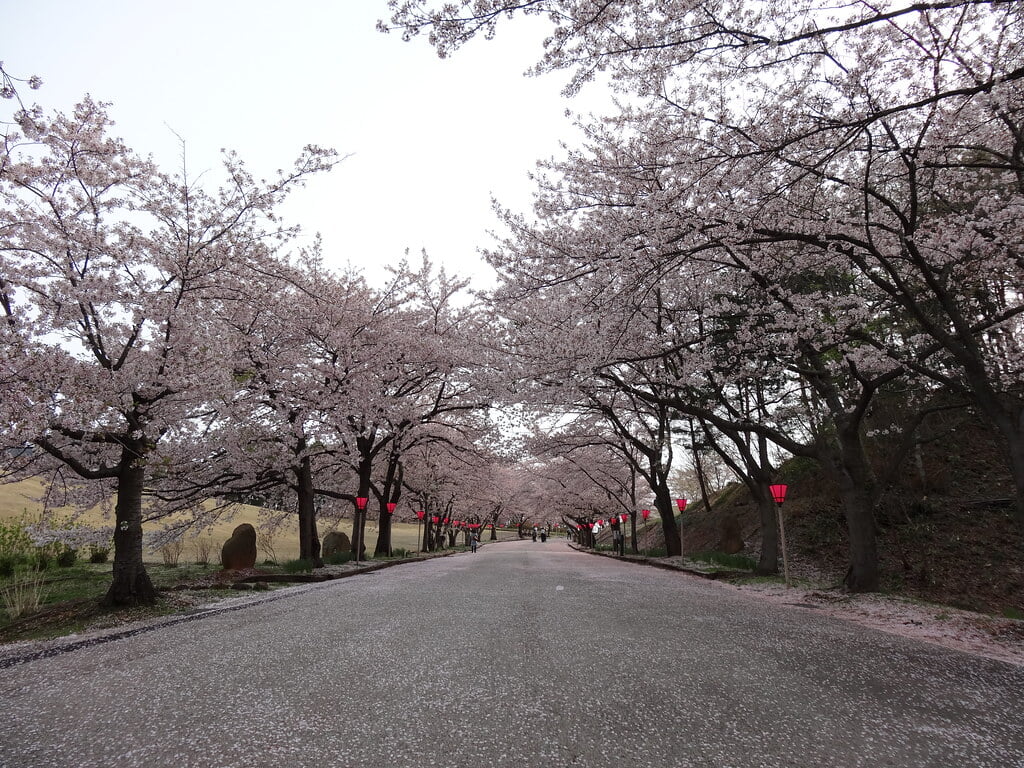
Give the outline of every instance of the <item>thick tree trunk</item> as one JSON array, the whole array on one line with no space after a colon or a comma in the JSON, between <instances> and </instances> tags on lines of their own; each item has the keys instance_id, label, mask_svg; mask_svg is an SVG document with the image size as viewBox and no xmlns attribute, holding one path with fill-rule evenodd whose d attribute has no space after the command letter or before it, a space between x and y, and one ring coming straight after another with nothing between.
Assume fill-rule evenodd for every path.
<instances>
[{"instance_id":1,"label":"thick tree trunk","mask_svg":"<svg viewBox=\"0 0 1024 768\"><path fill-rule=\"evenodd\" d=\"M655 505L660 515L665 543L667 557L676 557L683 555L683 545L681 532L674 515L674 505L667 488L660 488L656 490Z\"/></svg>"},{"instance_id":2,"label":"thick tree trunk","mask_svg":"<svg viewBox=\"0 0 1024 768\"><path fill-rule=\"evenodd\" d=\"M143 461L138 458L142 451L140 443L123 448L119 474L115 512L114 553L112 582L102 602L106 606L131 606L156 603L157 593L144 566L143 557L142 500L145 472Z\"/></svg>"},{"instance_id":3,"label":"thick tree trunk","mask_svg":"<svg viewBox=\"0 0 1024 768\"><path fill-rule=\"evenodd\" d=\"M873 510L873 478L858 435L852 429L840 433L842 458L837 467L837 484L845 514L849 539L850 566L845 581L846 586L853 592L865 592L876 591L879 586L878 558Z\"/></svg>"},{"instance_id":4,"label":"thick tree trunk","mask_svg":"<svg viewBox=\"0 0 1024 768\"><path fill-rule=\"evenodd\" d=\"M361 452L361 457L358 467L358 496L368 499L369 495L372 466L372 459L369 453L370 445L361 437L357 442ZM365 533L366 511L356 509L353 520L353 533L351 538L352 550L356 562L365 560L366 547L365 542Z\"/></svg>"},{"instance_id":5,"label":"thick tree trunk","mask_svg":"<svg viewBox=\"0 0 1024 768\"><path fill-rule=\"evenodd\" d=\"M315 568L323 566L320 541L318 535L316 520L315 494L310 461L308 457L302 459L295 471L297 479L296 489L298 502L300 558L311 562Z\"/></svg>"},{"instance_id":6,"label":"thick tree trunk","mask_svg":"<svg viewBox=\"0 0 1024 768\"><path fill-rule=\"evenodd\" d=\"M392 551L392 540L391 515L386 511L386 507L379 510L379 516L378 535L373 555L390 556Z\"/></svg>"}]
</instances>

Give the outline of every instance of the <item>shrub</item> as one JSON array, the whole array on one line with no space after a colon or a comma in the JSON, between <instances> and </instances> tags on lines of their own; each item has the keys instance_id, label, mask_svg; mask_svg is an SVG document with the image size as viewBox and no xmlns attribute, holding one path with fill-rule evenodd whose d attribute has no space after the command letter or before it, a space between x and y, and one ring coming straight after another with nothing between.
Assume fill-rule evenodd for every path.
<instances>
[{"instance_id":1,"label":"shrub","mask_svg":"<svg viewBox=\"0 0 1024 768\"><path fill-rule=\"evenodd\" d=\"M89 562L96 564L106 563L109 556L109 547L98 545L89 545Z\"/></svg>"},{"instance_id":2,"label":"shrub","mask_svg":"<svg viewBox=\"0 0 1024 768\"><path fill-rule=\"evenodd\" d=\"M392 551L391 556L397 558L404 558L410 556L409 550L402 548L393 548Z\"/></svg>"},{"instance_id":3,"label":"shrub","mask_svg":"<svg viewBox=\"0 0 1024 768\"><path fill-rule=\"evenodd\" d=\"M194 543L196 558L196 564L205 566L209 565L210 557L213 547L213 540L208 537L197 537Z\"/></svg>"},{"instance_id":4,"label":"shrub","mask_svg":"<svg viewBox=\"0 0 1024 768\"><path fill-rule=\"evenodd\" d=\"M24 521L11 521L6 523L0 521L0 558L8 557L16 561L29 561L35 553L35 547L26 529Z\"/></svg>"},{"instance_id":5,"label":"shrub","mask_svg":"<svg viewBox=\"0 0 1024 768\"><path fill-rule=\"evenodd\" d=\"M313 568L311 560L306 559L287 560L282 566L283 570L287 573L293 574L303 572L311 572Z\"/></svg>"},{"instance_id":6,"label":"shrub","mask_svg":"<svg viewBox=\"0 0 1024 768\"><path fill-rule=\"evenodd\" d=\"M57 556L57 563L59 567L68 568L73 566L77 559L77 550L69 547L67 547Z\"/></svg>"},{"instance_id":7,"label":"shrub","mask_svg":"<svg viewBox=\"0 0 1024 768\"><path fill-rule=\"evenodd\" d=\"M6 554L0 556L0 578L7 578L13 576L20 559L12 555Z\"/></svg>"},{"instance_id":8,"label":"shrub","mask_svg":"<svg viewBox=\"0 0 1024 768\"><path fill-rule=\"evenodd\" d=\"M340 565L348 562L352 560L353 556L353 552L338 552L330 555L324 559L325 564L334 565Z\"/></svg>"},{"instance_id":9,"label":"shrub","mask_svg":"<svg viewBox=\"0 0 1024 768\"><path fill-rule=\"evenodd\" d=\"M0 588L0 600L12 621L23 616L37 611L43 601L45 594L42 576L36 572L27 574L22 580Z\"/></svg>"},{"instance_id":10,"label":"shrub","mask_svg":"<svg viewBox=\"0 0 1024 768\"><path fill-rule=\"evenodd\" d=\"M273 531L268 528L261 527L257 534L257 547L263 551L266 557L266 561L274 564L278 564L278 557L275 551L275 535Z\"/></svg>"},{"instance_id":11,"label":"shrub","mask_svg":"<svg viewBox=\"0 0 1024 768\"><path fill-rule=\"evenodd\" d=\"M184 549L184 540L178 539L161 547L159 551L162 557L164 565L168 567L177 567L179 562L180 557Z\"/></svg>"}]
</instances>

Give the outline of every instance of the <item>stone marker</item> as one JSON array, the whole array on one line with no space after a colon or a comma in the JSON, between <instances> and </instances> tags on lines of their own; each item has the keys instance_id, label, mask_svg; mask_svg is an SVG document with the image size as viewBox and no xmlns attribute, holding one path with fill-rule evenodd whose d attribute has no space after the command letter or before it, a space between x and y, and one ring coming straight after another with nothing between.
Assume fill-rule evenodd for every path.
<instances>
[{"instance_id":1,"label":"stone marker","mask_svg":"<svg viewBox=\"0 0 1024 768\"><path fill-rule=\"evenodd\" d=\"M223 568L227 570L237 570L250 569L255 566L257 554L257 535L255 529L251 524L243 523L235 528L231 536L223 545L221 554Z\"/></svg>"},{"instance_id":2,"label":"stone marker","mask_svg":"<svg viewBox=\"0 0 1024 768\"><path fill-rule=\"evenodd\" d=\"M326 558L336 554L347 552L351 551L351 543L349 538L344 532L338 531L331 531L324 536L322 547L322 556Z\"/></svg>"}]
</instances>

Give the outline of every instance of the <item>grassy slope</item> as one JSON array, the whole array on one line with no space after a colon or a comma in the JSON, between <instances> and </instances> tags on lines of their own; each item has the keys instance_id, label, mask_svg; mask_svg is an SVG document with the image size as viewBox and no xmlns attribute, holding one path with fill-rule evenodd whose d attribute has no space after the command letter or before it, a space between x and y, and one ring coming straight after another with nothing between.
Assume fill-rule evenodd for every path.
<instances>
[{"instance_id":1,"label":"grassy slope","mask_svg":"<svg viewBox=\"0 0 1024 768\"><path fill-rule=\"evenodd\" d=\"M1024 612L1024 535L1007 501L1012 494L1012 484L990 433L977 425L958 423L951 433L955 440L938 441L926 447L922 457L922 472L908 460L885 490L876 512L876 529L883 590L956 607L997 614L1015 615ZM783 467L781 480L790 486L784 509L790 559L826 574L833 584L841 583L847 566L847 532L841 505L835 486L812 461L794 460ZM737 484L718 495L709 514L701 504L692 504L682 518L688 551L718 548L722 517L732 513L740 522L749 553L758 551L760 539L757 514L746 488Z\"/></svg>"},{"instance_id":2,"label":"grassy slope","mask_svg":"<svg viewBox=\"0 0 1024 768\"><path fill-rule=\"evenodd\" d=\"M37 480L28 480L0 486L0 520L16 519L26 514L30 517L38 517L42 508L37 499L43 495L43 484ZM257 526L259 521L257 508L239 504L237 513L232 517L219 522L202 535L212 540L211 560L218 563L220 548L237 525L247 522ZM289 527L280 531L274 539L274 549L279 560L283 561L297 558L299 550L297 529ZM392 533L392 547L414 551L417 547L417 525L408 523L394 523ZM367 527L367 547L371 552L376 542L378 530L375 522L370 520ZM85 515L86 524L110 524L98 510ZM195 542L189 541L181 558L183 563L193 561ZM160 553L147 551L144 556L148 562L163 562ZM351 536L351 521L343 521L339 529ZM146 530L160 530L161 523L152 523ZM321 526L320 534L322 539L329 529ZM261 560L266 558L268 553L262 551L258 554Z\"/></svg>"}]
</instances>

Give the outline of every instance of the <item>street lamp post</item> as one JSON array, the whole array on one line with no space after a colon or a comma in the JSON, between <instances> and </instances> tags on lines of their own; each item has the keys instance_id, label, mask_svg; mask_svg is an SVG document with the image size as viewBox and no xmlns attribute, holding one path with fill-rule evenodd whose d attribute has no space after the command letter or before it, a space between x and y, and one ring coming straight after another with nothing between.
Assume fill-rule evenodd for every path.
<instances>
[{"instance_id":1,"label":"street lamp post","mask_svg":"<svg viewBox=\"0 0 1024 768\"><path fill-rule=\"evenodd\" d=\"M386 507L387 513L389 517L388 522L388 534L387 538L388 548L388 556L391 557L393 553L392 539L393 531L392 521L391 518L393 515L397 506L395 502L387 502Z\"/></svg>"},{"instance_id":2,"label":"street lamp post","mask_svg":"<svg viewBox=\"0 0 1024 768\"><path fill-rule=\"evenodd\" d=\"M416 510L417 521L417 554L421 553L422 549L422 539L420 535L421 525L424 518L425 512L424 510Z\"/></svg>"},{"instance_id":3,"label":"street lamp post","mask_svg":"<svg viewBox=\"0 0 1024 768\"><path fill-rule=\"evenodd\" d=\"M361 551L363 548L363 538L365 535L365 512L368 501L368 497L356 497L357 517L355 529L359 533L354 538L353 544L356 563L360 562Z\"/></svg>"},{"instance_id":4,"label":"street lamp post","mask_svg":"<svg viewBox=\"0 0 1024 768\"><path fill-rule=\"evenodd\" d=\"M783 558L784 579L786 587L789 588L791 584L788 566L788 558L784 524L784 519L782 513L782 506L785 499L788 487L784 484L775 484L769 486L769 490L776 505L778 522L780 534L780 541Z\"/></svg>"}]
</instances>

